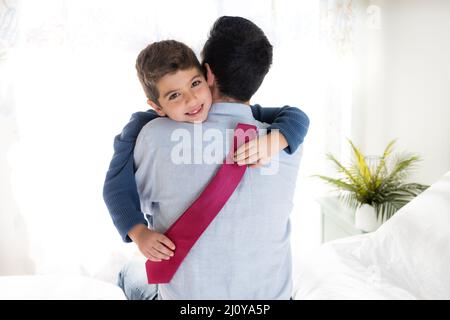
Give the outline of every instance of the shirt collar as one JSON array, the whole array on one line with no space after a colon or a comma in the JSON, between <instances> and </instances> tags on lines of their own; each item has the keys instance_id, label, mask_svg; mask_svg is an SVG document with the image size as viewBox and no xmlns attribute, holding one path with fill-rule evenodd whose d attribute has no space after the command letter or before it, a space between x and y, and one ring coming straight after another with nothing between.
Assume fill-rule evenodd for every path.
<instances>
[{"instance_id":1,"label":"shirt collar","mask_svg":"<svg viewBox=\"0 0 450 320\"><path fill-rule=\"evenodd\" d=\"M217 114L224 114L228 115L239 116L251 119L254 119L253 114L249 105L244 104L240 103L222 102L219 102L217 103L213 103L210 110L210 113Z\"/></svg>"}]
</instances>

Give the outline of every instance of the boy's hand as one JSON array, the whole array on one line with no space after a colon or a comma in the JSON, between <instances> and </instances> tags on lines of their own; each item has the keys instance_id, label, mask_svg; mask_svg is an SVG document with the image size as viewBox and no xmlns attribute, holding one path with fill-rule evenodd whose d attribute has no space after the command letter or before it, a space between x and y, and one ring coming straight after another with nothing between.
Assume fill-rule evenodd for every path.
<instances>
[{"instance_id":1,"label":"boy's hand","mask_svg":"<svg viewBox=\"0 0 450 320\"><path fill-rule=\"evenodd\" d=\"M276 131L272 131L267 135L259 136L259 137L248 142L239 147L235 153L234 160L239 165L248 165L252 168L256 168L261 166L270 162L271 158L276 154L288 146L288 144L284 136L277 130Z\"/></svg>"},{"instance_id":2,"label":"boy's hand","mask_svg":"<svg viewBox=\"0 0 450 320\"><path fill-rule=\"evenodd\" d=\"M171 240L164 235L158 232L148 229L144 224L139 224L132 228L128 234L131 239L135 242L139 249L142 254L148 259L152 261L159 262L163 260L161 259L167 260L171 258L174 254L172 250L175 250L175 246Z\"/></svg>"}]
</instances>

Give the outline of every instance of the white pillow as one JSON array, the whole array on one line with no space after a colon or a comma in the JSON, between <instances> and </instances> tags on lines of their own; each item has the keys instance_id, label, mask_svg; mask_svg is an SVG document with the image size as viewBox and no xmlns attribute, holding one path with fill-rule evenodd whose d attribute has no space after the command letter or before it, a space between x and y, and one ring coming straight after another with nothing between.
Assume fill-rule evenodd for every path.
<instances>
[{"instance_id":1,"label":"white pillow","mask_svg":"<svg viewBox=\"0 0 450 320\"><path fill-rule=\"evenodd\" d=\"M420 299L450 299L450 170L439 180L401 209L388 221L383 224L378 230L365 240L359 251L360 257L365 264L376 266L381 276L412 293Z\"/></svg>"}]
</instances>

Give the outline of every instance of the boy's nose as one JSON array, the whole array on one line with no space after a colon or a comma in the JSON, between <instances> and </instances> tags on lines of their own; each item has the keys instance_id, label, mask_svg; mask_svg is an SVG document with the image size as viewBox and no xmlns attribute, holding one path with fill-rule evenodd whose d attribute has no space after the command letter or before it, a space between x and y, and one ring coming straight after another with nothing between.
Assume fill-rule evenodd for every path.
<instances>
[{"instance_id":1,"label":"boy's nose","mask_svg":"<svg viewBox=\"0 0 450 320\"><path fill-rule=\"evenodd\" d=\"M187 93L185 97L186 99L186 104L189 106L195 106L197 102L197 98L195 94L193 93L188 93L188 95Z\"/></svg>"}]
</instances>

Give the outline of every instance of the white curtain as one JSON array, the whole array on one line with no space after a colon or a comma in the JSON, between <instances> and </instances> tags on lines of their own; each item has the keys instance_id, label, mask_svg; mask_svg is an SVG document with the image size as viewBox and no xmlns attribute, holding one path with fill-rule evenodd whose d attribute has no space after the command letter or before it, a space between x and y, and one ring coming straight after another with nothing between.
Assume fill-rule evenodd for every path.
<instances>
[{"instance_id":1,"label":"white curtain","mask_svg":"<svg viewBox=\"0 0 450 320\"><path fill-rule=\"evenodd\" d=\"M324 191L323 185L309 176L329 170L325 161L325 152L330 151L341 154L343 137L349 134L351 95L351 1L271 1L267 0L237 1L151 1L71 0L15 1L0 0L0 143L0 194L0 274L41 273L78 273L112 281L124 260L137 249L131 244L123 244L114 227L102 199L102 188L106 170L112 155L112 141L133 112L146 109L145 98L135 73L134 63L138 52L149 42L170 38L175 38L188 44L199 54L210 28L218 16L237 15L251 19L265 31L274 46L274 64L264 83L251 102L266 106L298 106L310 116L311 126L307 137L300 171L293 215L292 241L295 261L301 261L302 255L319 244L319 211L314 199Z\"/></svg>"}]
</instances>

